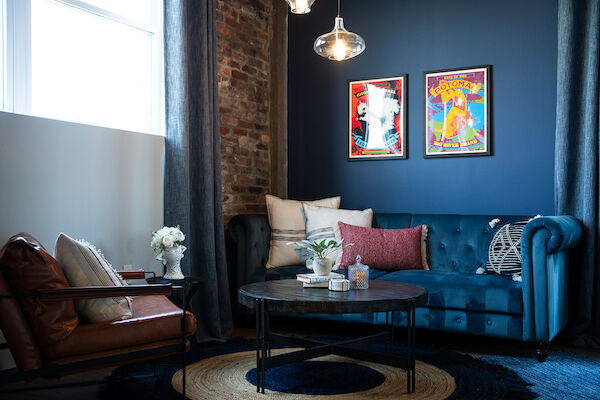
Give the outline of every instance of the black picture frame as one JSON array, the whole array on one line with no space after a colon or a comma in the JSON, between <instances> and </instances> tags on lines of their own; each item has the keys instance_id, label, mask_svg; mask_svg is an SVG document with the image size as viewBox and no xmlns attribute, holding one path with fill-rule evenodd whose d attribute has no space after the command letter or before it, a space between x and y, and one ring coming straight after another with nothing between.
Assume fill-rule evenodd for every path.
<instances>
[{"instance_id":1,"label":"black picture frame","mask_svg":"<svg viewBox=\"0 0 600 400\"><path fill-rule=\"evenodd\" d=\"M404 73L390 77L377 78L357 79L348 80L348 123L346 135L346 139L347 157L348 161L371 161L394 160L401 160L408 159L409 146L408 141L408 74ZM372 82L392 81L393 80L402 80L401 91L401 95L402 103L400 109L401 123L401 135L402 155L379 155L357 156L352 156L353 132L353 107L352 103L353 89L353 84Z\"/></svg>"},{"instance_id":2,"label":"black picture frame","mask_svg":"<svg viewBox=\"0 0 600 400\"><path fill-rule=\"evenodd\" d=\"M492 98L493 93L492 84L492 65L484 65L425 71L423 73L423 87L422 91L423 97L423 131L422 135L423 151L423 158L430 158L466 157L489 156L493 155ZM429 151L429 145L428 104L430 97L430 89L428 86L428 77L435 75L458 75L484 71L484 83L483 87L484 93L483 100L484 98L484 132L483 136L484 150L470 151L461 150L457 151L443 151L438 153ZM466 115L469 115L467 108L468 104L468 99L465 107ZM445 134L443 134L442 147L445 142ZM458 145L459 149L465 148Z\"/></svg>"}]
</instances>

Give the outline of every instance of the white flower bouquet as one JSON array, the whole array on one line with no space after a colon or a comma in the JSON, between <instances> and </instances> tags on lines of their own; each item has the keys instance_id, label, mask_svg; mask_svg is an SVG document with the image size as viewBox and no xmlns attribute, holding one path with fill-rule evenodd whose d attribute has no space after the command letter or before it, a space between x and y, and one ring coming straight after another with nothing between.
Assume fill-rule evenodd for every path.
<instances>
[{"instance_id":1,"label":"white flower bouquet","mask_svg":"<svg viewBox=\"0 0 600 400\"><path fill-rule=\"evenodd\" d=\"M187 248L182 244L185 239L185 236L179 227L170 227L164 226L164 227L155 232L152 233L151 247L155 250L160 252L155 259L162 261L166 266L167 262L167 253L176 253L183 257L183 253Z\"/></svg>"}]
</instances>

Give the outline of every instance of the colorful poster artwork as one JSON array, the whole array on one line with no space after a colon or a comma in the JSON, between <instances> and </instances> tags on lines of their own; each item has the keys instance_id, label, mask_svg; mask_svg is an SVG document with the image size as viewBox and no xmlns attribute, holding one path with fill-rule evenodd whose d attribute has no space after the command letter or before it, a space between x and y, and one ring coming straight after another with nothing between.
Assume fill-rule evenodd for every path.
<instances>
[{"instance_id":1,"label":"colorful poster artwork","mask_svg":"<svg viewBox=\"0 0 600 400\"><path fill-rule=\"evenodd\" d=\"M349 85L349 131L349 159L406 159L406 74L392 78L386 78L358 81L351 81Z\"/></svg>"},{"instance_id":2,"label":"colorful poster artwork","mask_svg":"<svg viewBox=\"0 0 600 400\"><path fill-rule=\"evenodd\" d=\"M490 155L490 131L489 120L490 105L489 76L490 66L439 71L424 72L425 88L424 157L432 157L486 155Z\"/></svg>"}]
</instances>

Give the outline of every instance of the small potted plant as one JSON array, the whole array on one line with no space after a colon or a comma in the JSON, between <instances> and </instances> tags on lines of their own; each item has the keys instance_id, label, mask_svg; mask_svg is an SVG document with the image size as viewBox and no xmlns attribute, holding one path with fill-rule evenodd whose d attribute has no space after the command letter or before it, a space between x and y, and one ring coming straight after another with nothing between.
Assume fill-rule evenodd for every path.
<instances>
[{"instance_id":1,"label":"small potted plant","mask_svg":"<svg viewBox=\"0 0 600 400\"><path fill-rule=\"evenodd\" d=\"M327 257L332 253L354 244L342 245L343 239L340 241L323 239L322 241L312 241L304 240L300 242L288 242L287 245L294 245L299 247L293 250L300 254L300 259L303 261L307 261L307 267L310 268L310 264L312 261L312 268L315 274L321 276L326 276L330 274L332 269L333 261L332 259Z\"/></svg>"},{"instance_id":2,"label":"small potted plant","mask_svg":"<svg viewBox=\"0 0 600 400\"><path fill-rule=\"evenodd\" d=\"M154 250L159 252L156 259L162 262L166 267L166 271L163 277L166 279L175 280L184 279L184 276L181 270L180 262L186 249L183 243L185 236L179 227L169 227L165 226L157 231L152 233L152 238L151 245Z\"/></svg>"}]
</instances>

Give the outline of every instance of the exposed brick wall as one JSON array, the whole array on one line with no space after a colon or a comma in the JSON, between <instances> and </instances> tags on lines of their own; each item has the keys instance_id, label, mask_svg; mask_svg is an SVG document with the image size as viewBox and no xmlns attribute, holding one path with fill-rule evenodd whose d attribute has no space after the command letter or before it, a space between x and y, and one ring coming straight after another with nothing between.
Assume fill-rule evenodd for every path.
<instances>
[{"instance_id":1,"label":"exposed brick wall","mask_svg":"<svg viewBox=\"0 0 600 400\"><path fill-rule=\"evenodd\" d=\"M269 77L270 65L269 43L271 24L271 0L217 0L217 21L218 71L221 135L222 169L224 214L226 223L233 215L244 213L265 212L264 194L268 192L270 185L270 139L269 119L271 82Z\"/></svg>"}]
</instances>

